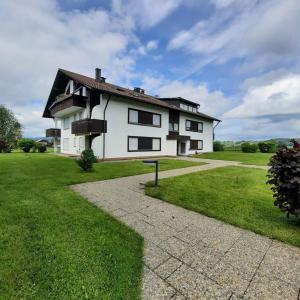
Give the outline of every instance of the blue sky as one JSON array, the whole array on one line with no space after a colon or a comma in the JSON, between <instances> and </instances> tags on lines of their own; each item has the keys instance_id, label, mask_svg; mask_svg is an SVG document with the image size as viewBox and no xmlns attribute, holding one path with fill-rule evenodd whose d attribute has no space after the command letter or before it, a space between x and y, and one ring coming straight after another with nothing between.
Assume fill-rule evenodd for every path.
<instances>
[{"instance_id":1,"label":"blue sky","mask_svg":"<svg viewBox=\"0 0 300 300\"><path fill-rule=\"evenodd\" d=\"M217 131L217 138L222 140L261 139L276 137L300 137L300 36L297 31L300 26L300 0L294 0L138 0L114 0L110 1L90 0L17 0L0 2L0 56L0 86L2 93L0 101L14 111L22 123L25 136L42 136L45 128L53 125L51 120L42 119L41 115L58 67L93 76L95 67L100 67L107 81L129 87L142 86L148 94L163 96L181 96L199 103L202 111L222 119Z\"/></svg>"}]
</instances>

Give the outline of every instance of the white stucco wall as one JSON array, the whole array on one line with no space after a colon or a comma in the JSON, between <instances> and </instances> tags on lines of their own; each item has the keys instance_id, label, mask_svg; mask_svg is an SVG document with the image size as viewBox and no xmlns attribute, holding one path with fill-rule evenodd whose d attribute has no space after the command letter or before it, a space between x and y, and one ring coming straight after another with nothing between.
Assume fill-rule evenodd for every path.
<instances>
[{"instance_id":1,"label":"white stucco wall","mask_svg":"<svg viewBox=\"0 0 300 300\"><path fill-rule=\"evenodd\" d=\"M166 137L169 132L169 111L165 109L124 99L119 98L112 96L106 110L106 116L108 132L105 135L105 158L141 157L146 156L161 156L166 155L173 156L177 155L177 140L167 140ZM186 155L198 152L211 152L213 143L213 122L207 120L194 117L191 115L180 112L179 134L189 136L193 139L199 140L203 140L203 150L189 150L190 146L190 142L186 141ZM71 124L74 119L75 113L61 118L61 152L68 154L79 155L87 146L88 139L84 136L76 136L71 133ZM161 114L161 128L156 127L128 124L128 108L138 109L155 113ZM161 151L146 151L128 152L128 136L156 137L161 138ZM108 97L107 95L100 95L101 103L93 108L90 118L104 120L104 110ZM103 158L103 134L93 139L92 148L95 154L99 159ZM193 132L185 130L186 119L203 122L203 133ZM64 130L63 118L70 118L69 124L69 129ZM82 118L89 117L89 104L86 109L81 110L83 114ZM64 149L64 139L69 139L69 149ZM89 101L89 94L87 90L88 103ZM78 111L76 113L78 120Z\"/></svg>"},{"instance_id":2,"label":"white stucco wall","mask_svg":"<svg viewBox=\"0 0 300 300\"><path fill-rule=\"evenodd\" d=\"M107 107L106 114L107 125L108 131L105 135L105 158L135 157L142 156L176 155L176 141L167 141L169 117L168 110L164 109L156 108L153 106L148 105L116 98L112 96L110 101ZM145 126L140 125L128 124L128 108L138 109L161 114L161 127ZM128 136L133 136L154 137L161 138L161 151L146 151L128 152ZM94 139L92 144L92 148L97 156L102 159L103 155L103 133L101 136ZM102 103L94 108L92 112L92 118L96 118L103 119L103 111L108 97L102 97Z\"/></svg>"},{"instance_id":3,"label":"white stucco wall","mask_svg":"<svg viewBox=\"0 0 300 300\"><path fill-rule=\"evenodd\" d=\"M210 121L206 119L196 118L189 114L187 114L180 112L180 123L179 125L180 135L186 135L191 137L191 139L196 140L203 140L203 150L193 150L189 150L190 146L190 142L188 141L186 142L187 144L186 148L187 154L195 154L196 151L199 152L212 152L213 150L213 121ZM186 119L199 122L203 122L203 133L188 131L186 129Z\"/></svg>"}]
</instances>

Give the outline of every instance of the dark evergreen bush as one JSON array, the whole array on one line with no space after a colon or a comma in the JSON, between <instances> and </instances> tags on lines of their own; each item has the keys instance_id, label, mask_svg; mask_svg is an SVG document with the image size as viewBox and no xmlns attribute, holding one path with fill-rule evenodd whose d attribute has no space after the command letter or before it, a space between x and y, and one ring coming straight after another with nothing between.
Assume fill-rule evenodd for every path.
<instances>
[{"instance_id":1,"label":"dark evergreen bush","mask_svg":"<svg viewBox=\"0 0 300 300\"><path fill-rule=\"evenodd\" d=\"M275 153L276 151L276 144L273 142L260 142L259 144L258 142L258 147L260 151L260 152L265 153Z\"/></svg>"},{"instance_id":2,"label":"dark evergreen bush","mask_svg":"<svg viewBox=\"0 0 300 300\"><path fill-rule=\"evenodd\" d=\"M96 157L95 157L92 149L87 149L82 152L80 158L76 160L77 164L81 167L83 171L88 171L92 170L93 164L93 163L97 162L97 161Z\"/></svg>"},{"instance_id":3,"label":"dark evergreen bush","mask_svg":"<svg viewBox=\"0 0 300 300\"><path fill-rule=\"evenodd\" d=\"M287 212L287 215L291 214L295 216L300 223L300 144L293 139L293 147L290 149L285 146L280 148L275 155L271 158L270 163L271 168L269 169L269 173L268 177L269 179L267 183L272 185L273 196L276 200L274 201L274 205L279 207L283 212Z\"/></svg>"},{"instance_id":4,"label":"dark evergreen bush","mask_svg":"<svg viewBox=\"0 0 300 300\"><path fill-rule=\"evenodd\" d=\"M18 145L20 149L21 148L23 152L27 153L30 152L31 148L34 147L35 143L32 139L21 139L18 141Z\"/></svg>"},{"instance_id":5,"label":"dark evergreen bush","mask_svg":"<svg viewBox=\"0 0 300 300\"><path fill-rule=\"evenodd\" d=\"M39 153L42 153L46 152L47 148L46 146L40 143L36 143L36 145L35 145Z\"/></svg>"},{"instance_id":6,"label":"dark evergreen bush","mask_svg":"<svg viewBox=\"0 0 300 300\"><path fill-rule=\"evenodd\" d=\"M224 145L219 141L215 141L213 144L213 151L224 151Z\"/></svg>"},{"instance_id":7,"label":"dark evergreen bush","mask_svg":"<svg viewBox=\"0 0 300 300\"><path fill-rule=\"evenodd\" d=\"M249 153L253 153L257 152L258 146L257 148L257 144L252 144L248 142L245 142L241 144L241 148L242 152Z\"/></svg>"}]
</instances>

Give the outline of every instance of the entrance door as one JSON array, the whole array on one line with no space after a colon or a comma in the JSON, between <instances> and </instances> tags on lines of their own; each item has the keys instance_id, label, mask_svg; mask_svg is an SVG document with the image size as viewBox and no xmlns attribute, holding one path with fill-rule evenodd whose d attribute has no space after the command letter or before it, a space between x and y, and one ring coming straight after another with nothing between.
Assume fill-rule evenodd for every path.
<instances>
[{"instance_id":1,"label":"entrance door","mask_svg":"<svg viewBox=\"0 0 300 300\"><path fill-rule=\"evenodd\" d=\"M180 154L185 154L186 152L186 143L181 142L180 145Z\"/></svg>"}]
</instances>

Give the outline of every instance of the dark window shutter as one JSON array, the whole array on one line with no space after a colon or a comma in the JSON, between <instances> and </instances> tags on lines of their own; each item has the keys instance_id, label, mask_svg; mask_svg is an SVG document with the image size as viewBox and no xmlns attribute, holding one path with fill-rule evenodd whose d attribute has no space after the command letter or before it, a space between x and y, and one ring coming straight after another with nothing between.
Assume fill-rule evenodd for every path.
<instances>
[{"instance_id":1,"label":"dark window shutter","mask_svg":"<svg viewBox=\"0 0 300 300\"><path fill-rule=\"evenodd\" d=\"M152 145L152 138L146 137L139 137L138 142L138 150L152 150L153 146Z\"/></svg>"},{"instance_id":2,"label":"dark window shutter","mask_svg":"<svg viewBox=\"0 0 300 300\"><path fill-rule=\"evenodd\" d=\"M198 148L198 140L190 140L190 149L193 150L197 150Z\"/></svg>"},{"instance_id":3,"label":"dark window shutter","mask_svg":"<svg viewBox=\"0 0 300 300\"><path fill-rule=\"evenodd\" d=\"M138 122L141 124L153 125L153 114L148 112L140 111L139 110Z\"/></svg>"}]
</instances>

